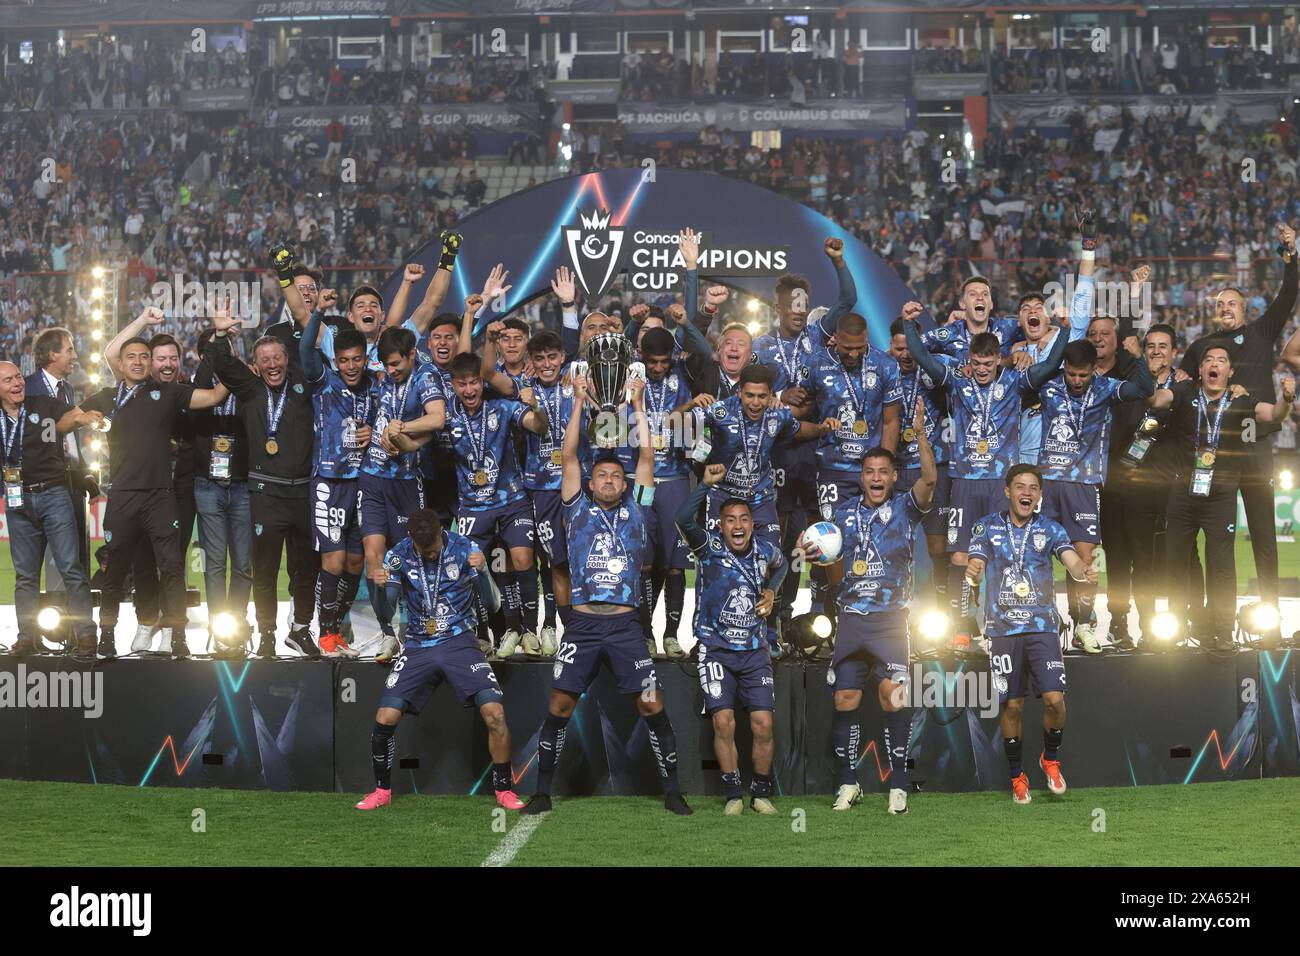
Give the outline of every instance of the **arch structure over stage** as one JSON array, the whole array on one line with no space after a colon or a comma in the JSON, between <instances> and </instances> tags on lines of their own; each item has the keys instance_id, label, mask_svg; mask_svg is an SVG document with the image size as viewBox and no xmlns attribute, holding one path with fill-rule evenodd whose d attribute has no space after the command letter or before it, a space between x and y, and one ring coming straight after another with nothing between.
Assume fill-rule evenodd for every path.
<instances>
[{"instance_id":1,"label":"arch structure over stage","mask_svg":"<svg viewBox=\"0 0 1300 956\"><path fill-rule=\"evenodd\" d=\"M666 252L667 243L639 242L673 236L687 226L705 234L702 255L729 249L731 266L699 269L702 280L716 280L772 302L776 274L789 271L805 275L813 286L812 306L833 304L837 287L834 270L821 248L826 237L833 236L844 240L846 261L855 279L858 293L857 311L867 317L872 345L887 349L889 325L913 294L892 268L861 241L815 210L754 184L710 173L669 169L620 168L567 177L511 194L467 216L457 227L465 238L446 308L456 312L467 293L478 290L491 267L501 260L510 271L513 284L503 311L507 312L550 290L550 281L557 267L584 268L588 286L608 285L617 271L637 272L645 282L665 282L662 269L640 269L655 245ZM427 276L413 292L412 301L417 303L439 260L440 243L434 235L406 261L424 264ZM608 227L595 239L577 235L594 212L609 211ZM402 279L400 267L383 284L385 299L390 302ZM612 269L608 260L576 261L592 250L620 255ZM735 275L735 264L759 263L749 275Z\"/></svg>"}]
</instances>

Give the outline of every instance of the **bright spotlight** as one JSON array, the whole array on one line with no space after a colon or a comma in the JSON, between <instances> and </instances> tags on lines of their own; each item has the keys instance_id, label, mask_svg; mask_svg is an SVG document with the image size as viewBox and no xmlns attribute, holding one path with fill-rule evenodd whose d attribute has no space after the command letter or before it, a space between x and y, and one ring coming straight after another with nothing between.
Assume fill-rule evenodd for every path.
<instances>
[{"instance_id":1,"label":"bright spotlight","mask_svg":"<svg viewBox=\"0 0 1300 956\"><path fill-rule=\"evenodd\" d=\"M103 334L100 329L97 328L92 330L91 335L92 340L97 342L102 340Z\"/></svg>"},{"instance_id":2,"label":"bright spotlight","mask_svg":"<svg viewBox=\"0 0 1300 956\"><path fill-rule=\"evenodd\" d=\"M93 309L91 313L91 317L93 321L98 322L102 320L103 316L103 311L100 309Z\"/></svg>"},{"instance_id":3,"label":"bright spotlight","mask_svg":"<svg viewBox=\"0 0 1300 956\"><path fill-rule=\"evenodd\" d=\"M941 610L932 608L927 610L922 614L918 623L918 632L925 641L936 643L941 640L948 633L950 625L949 616Z\"/></svg>"},{"instance_id":4,"label":"bright spotlight","mask_svg":"<svg viewBox=\"0 0 1300 956\"><path fill-rule=\"evenodd\" d=\"M832 624L829 618L824 615L817 615L813 620L811 626L813 632L819 639L824 640L828 638L832 632Z\"/></svg>"},{"instance_id":5,"label":"bright spotlight","mask_svg":"<svg viewBox=\"0 0 1300 956\"><path fill-rule=\"evenodd\" d=\"M102 450L103 444L100 439L95 439L91 441L90 446L93 451L98 452Z\"/></svg>"},{"instance_id":6,"label":"bright spotlight","mask_svg":"<svg viewBox=\"0 0 1300 956\"><path fill-rule=\"evenodd\" d=\"M219 639L225 640L234 636L237 630L238 625L234 615L228 612L220 612L213 618L212 625L213 635Z\"/></svg>"},{"instance_id":7,"label":"bright spotlight","mask_svg":"<svg viewBox=\"0 0 1300 956\"><path fill-rule=\"evenodd\" d=\"M96 373L91 373L89 376L89 381L94 385L98 385L100 381L100 376Z\"/></svg>"},{"instance_id":8,"label":"bright spotlight","mask_svg":"<svg viewBox=\"0 0 1300 956\"><path fill-rule=\"evenodd\" d=\"M758 336L761 331L761 326L759 322L755 321L748 322L747 328L751 336Z\"/></svg>"},{"instance_id":9,"label":"bright spotlight","mask_svg":"<svg viewBox=\"0 0 1300 956\"><path fill-rule=\"evenodd\" d=\"M1152 619L1151 626L1153 636L1159 641L1170 641L1176 637L1180 628L1178 618L1173 613L1167 611L1156 614Z\"/></svg>"},{"instance_id":10,"label":"bright spotlight","mask_svg":"<svg viewBox=\"0 0 1300 956\"><path fill-rule=\"evenodd\" d=\"M1283 469L1279 472L1278 479L1278 485L1280 489L1288 491L1294 489L1294 473L1289 469Z\"/></svg>"},{"instance_id":11,"label":"bright spotlight","mask_svg":"<svg viewBox=\"0 0 1300 956\"><path fill-rule=\"evenodd\" d=\"M92 275L94 279L98 280L104 277L105 269L101 266L96 266L92 268Z\"/></svg>"},{"instance_id":12,"label":"bright spotlight","mask_svg":"<svg viewBox=\"0 0 1300 956\"><path fill-rule=\"evenodd\" d=\"M1274 631L1280 626L1280 614L1278 608L1271 604L1264 602L1256 602L1243 606L1240 613L1243 628L1248 634L1259 635Z\"/></svg>"},{"instance_id":13,"label":"bright spotlight","mask_svg":"<svg viewBox=\"0 0 1300 956\"><path fill-rule=\"evenodd\" d=\"M101 356L99 352L95 352L90 354L90 362L97 364L101 361Z\"/></svg>"},{"instance_id":14,"label":"bright spotlight","mask_svg":"<svg viewBox=\"0 0 1300 956\"><path fill-rule=\"evenodd\" d=\"M43 607L38 613L37 618L38 627L45 633L51 633L56 631L59 627L62 621L62 615L58 608L51 606Z\"/></svg>"},{"instance_id":15,"label":"bright spotlight","mask_svg":"<svg viewBox=\"0 0 1300 956\"><path fill-rule=\"evenodd\" d=\"M750 299L747 304L748 311L753 312L757 312L760 306L759 300L755 299Z\"/></svg>"},{"instance_id":16,"label":"bright spotlight","mask_svg":"<svg viewBox=\"0 0 1300 956\"><path fill-rule=\"evenodd\" d=\"M97 300L102 299L105 291L100 287L96 287L91 290L91 300Z\"/></svg>"}]
</instances>

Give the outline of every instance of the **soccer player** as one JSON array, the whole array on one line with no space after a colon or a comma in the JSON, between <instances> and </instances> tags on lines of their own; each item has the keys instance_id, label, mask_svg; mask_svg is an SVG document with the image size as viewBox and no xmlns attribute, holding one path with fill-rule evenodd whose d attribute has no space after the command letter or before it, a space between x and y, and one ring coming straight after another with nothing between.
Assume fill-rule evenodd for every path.
<instances>
[{"instance_id":1,"label":"soccer player","mask_svg":"<svg viewBox=\"0 0 1300 956\"><path fill-rule=\"evenodd\" d=\"M1058 334L1044 359L1025 370L1002 367L1002 352L998 339L991 333L977 333L970 341L968 360L972 370L969 378L963 370L964 361L945 354L932 354L925 348L916 321L924 308L915 301L904 304L902 316L908 350L931 379L948 392L953 417L954 437L949 469L952 477L947 543L950 558L948 596L951 607L963 617L970 598L966 586L965 568L971 527L978 516L991 513L1004 492L1000 488L1018 452L1021 397L1035 392L1057 371L1068 340ZM961 621L953 642L957 650L971 649L969 621Z\"/></svg>"},{"instance_id":2,"label":"soccer player","mask_svg":"<svg viewBox=\"0 0 1300 956\"><path fill-rule=\"evenodd\" d=\"M448 313L438 313L449 289L459 252L463 243L462 235L453 231L443 230L440 234L441 250L439 264L428 284L419 306L407 317L406 311L411 291L424 277L425 271L423 266L415 263L407 264L403 271L403 282L394 296L384 320L387 328L405 327L415 332L418 339L431 334L433 326ZM434 352L434 344L431 340L430 347ZM459 320L453 316L457 325Z\"/></svg>"},{"instance_id":3,"label":"soccer player","mask_svg":"<svg viewBox=\"0 0 1300 956\"><path fill-rule=\"evenodd\" d=\"M522 640L535 653L541 648L534 632L539 585L535 567L533 510L521 480L518 459L514 445L517 429L539 435L548 434L546 410L529 389L521 393L521 400L485 397L479 356L462 352L451 363L454 398L446 422L456 463L460 499L458 514L459 532L484 550L499 538L507 549L512 570L505 591L504 612L506 628L496 652L502 660L514 655ZM474 314L482 304L478 294L466 298L466 315ZM526 633L521 610L526 606L533 610Z\"/></svg>"},{"instance_id":4,"label":"soccer player","mask_svg":"<svg viewBox=\"0 0 1300 956\"><path fill-rule=\"evenodd\" d=\"M662 702L653 662L646 654L643 632L637 615L642 569L648 544L643 510L654 502L654 456L643 402L644 382L634 378L630 384L640 453L633 487L629 488L622 463L611 454L594 461L588 492L584 490L579 448L588 385L585 375L574 376L574 404L564 436L562 494L570 567L572 604L556 663L548 714L540 730L537 792L523 812L531 815L551 810L551 784L562 749L565 731L580 696L589 688L603 659L609 665L621 693L636 694L636 707L644 720L665 793L665 808L681 816L692 813L681 793L677 777L676 738Z\"/></svg>"},{"instance_id":5,"label":"soccer player","mask_svg":"<svg viewBox=\"0 0 1300 956\"><path fill-rule=\"evenodd\" d=\"M422 479L417 469L418 449L397 446L395 434L417 443L427 443L435 431L443 427L446 420L446 401L439 379L428 363L421 362L416 355L416 334L408 328L386 328L379 337L377 351L386 373L378 388L375 418L358 483L361 533L372 608L380 627L380 647L374 659L380 664L389 662L401 651L392 624L398 589L375 584L386 550L404 538L408 515L425 507Z\"/></svg>"},{"instance_id":6,"label":"soccer player","mask_svg":"<svg viewBox=\"0 0 1300 956\"><path fill-rule=\"evenodd\" d=\"M1086 564L1091 564L1095 547L1100 543L1100 487L1105 482L1115 406L1123 402L1144 400L1153 393L1153 383L1145 361L1132 362L1132 376L1127 382L1096 374L1096 349L1088 340L1069 341L1063 353L1064 371L1045 382L1039 390L1042 402L1042 445L1038 460L1044 482L1042 514L1064 527L1075 551ZM1075 637L1087 653L1101 653L1095 630L1095 585L1084 583L1072 589L1070 598ZM1140 360L1141 356L1135 337L1128 337L1125 343Z\"/></svg>"},{"instance_id":7,"label":"soccer player","mask_svg":"<svg viewBox=\"0 0 1300 956\"><path fill-rule=\"evenodd\" d=\"M926 350L961 360L965 359L976 336L985 333L992 334L998 343L1001 356L1008 356L1018 330L1017 320L1007 317L992 317L992 289L988 280L981 276L972 276L964 281L960 287L959 308L950 314L948 323L926 332L922 337Z\"/></svg>"},{"instance_id":8,"label":"soccer player","mask_svg":"<svg viewBox=\"0 0 1300 956\"><path fill-rule=\"evenodd\" d=\"M1066 717L1064 697L1065 679L1053 577L1052 555L1060 560L1074 580L1097 584L1097 569L1079 557L1062 525L1037 513L1042 499L1042 475L1034 465L1015 464L1006 472L1005 492L1010 508L978 519L971 529L968 564L964 568L968 584L974 592L987 570L988 582L984 627L991 640L991 667L999 697L1000 726L1010 771L1013 800L1022 805L1031 801L1028 777L1023 771L1021 730L1023 702L1031 680L1044 705L1044 745L1038 761L1051 792L1060 796L1067 791L1059 757Z\"/></svg>"},{"instance_id":9,"label":"soccer player","mask_svg":"<svg viewBox=\"0 0 1300 956\"><path fill-rule=\"evenodd\" d=\"M725 790L724 816L740 816L744 807L735 736L735 711L738 705L748 710L753 738L752 755L754 774L750 789L750 807L760 814L773 815L778 812L773 802L773 714L775 703L773 664L765 647L767 627L762 622L773 614L776 597L788 567L778 544L755 539L751 506L745 499L729 498L721 505L717 532L707 531L698 524L699 511L711 489L717 486L728 469L724 464L708 464L701 482L677 511L676 524L696 560L696 594L694 632L699 643L698 674L714 733L714 747Z\"/></svg>"},{"instance_id":10,"label":"soccer player","mask_svg":"<svg viewBox=\"0 0 1300 956\"><path fill-rule=\"evenodd\" d=\"M342 638L342 624L356 598L365 563L360 521L358 482L362 462L371 443L373 426L378 407L379 385L367 366L367 342L357 329L341 330L334 340L335 369L325 365L312 343L321 321L319 312L313 312L300 345L300 362L312 391L315 418L313 460L312 520L316 549L322 557L318 583L318 610L321 653L328 657L358 655Z\"/></svg>"},{"instance_id":11,"label":"soccer player","mask_svg":"<svg viewBox=\"0 0 1300 956\"><path fill-rule=\"evenodd\" d=\"M518 810L525 805L513 791L509 733L502 704L503 695L495 675L475 641L475 595L487 608L495 608L501 600L478 546L461 535L444 530L435 512L423 508L410 515L405 538L386 553L375 579L377 586L400 585L408 622L405 649L394 664L376 714L370 745L377 787L356 805L357 810L372 810L392 803L391 780L397 725L405 713L418 714L437 687L445 680L466 706L476 706L487 728L496 803L505 809Z\"/></svg>"},{"instance_id":12,"label":"soccer player","mask_svg":"<svg viewBox=\"0 0 1300 956\"><path fill-rule=\"evenodd\" d=\"M1284 379L1281 398L1277 403L1259 401L1251 395L1234 396L1230 388L1234 367L1231 351L1222 343L1202 347L1198 381L1176 382L1172 388L1157 390L1149 400L1153 407L1173 409L1167 427L1177 446L1177 472L1170 491L1167 509L1166 556L1171 611L1178 613L1187 606L1188 576L1179 572L1194 547L1198 530L1205 533L1206 585L1211 633L1200 636L1202 645L1214 649L1231 649L1236 605L1235 531L1237 516L1237 496L1243 471L1250 466L1254 451L1248 446L1259 439L1258 426L1285 420L1296 397L1294 378Z\"/></svg>"},{"instance_id":13,"label":"soccer player","mask_svg":"<svg viewBox=\"0 0 1300 956\"><path fill-rule=\"evenodd\" d=\"M908 670L908 606L911 600L914 531L931 507L938 474L934 452L926 434L924 404L919 398L909 410L909 429L916 433L920 472L908 490L898 490L897 458L890 450L875 446L864 455L860 475L860 494L842 505L837 521L843 532L843 551L838 574L838 628L832 662L827 679L834 689L833 744L837 760L838 788L833 810L846 811L862 798L856 775L861 728L856 715L870 677L878 679L878 700L884 716L884 741L890 765L888 812L895 815L907 812L907 754L911 731L911 709L906 706Z\"/></svg>"}]
</instances>

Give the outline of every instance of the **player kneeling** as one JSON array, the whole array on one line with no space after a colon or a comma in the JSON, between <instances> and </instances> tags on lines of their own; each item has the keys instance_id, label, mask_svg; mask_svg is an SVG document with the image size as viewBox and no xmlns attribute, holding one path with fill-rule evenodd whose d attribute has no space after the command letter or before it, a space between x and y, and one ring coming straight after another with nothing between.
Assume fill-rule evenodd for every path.
<instances>
[{"instance_id":1,"label":"player kneeling","mask_svg":"<svg viewBox=\"0 0 1300 956\"><path fill-rule=\"evenodd\" d=\"M1060 796L1067 788L1058 762L1065 721L1064 689L1065 679L1053 576L1052 554L1056 555L1077 583L1097 583L1097 569L1080 558L1062 525L1037 513L1042 496L1042 473L1030 464L1013 465L1005 479L1009 510L980 519L973 527L966 576L974 594L987 568L989 584L984 618L985 632L991 640L991 669L999 695L1000 721L1015 803L1030 803L1029 781L1021 766L1022 745L1021 730L1023 704L1029 675L1044 704L1044 748L1038 760L1051 792Z\"/></svg>"},{"instance_id":2,"label":"player kneeling","mask_svg":"<svg viewBox=\"0 0 1300 956\"><path fill-rule=\"evenodd\" d=\"M712 463L705 468L703 479L676 514L676 524L696 560L696 606L694 628L699 644L698 673L714 729L714 745L725 789L724 815L741 815L744 805L735 739L735 710L737 702L749 711L753 742L754 777L751 783L751 808L763 815L778 813L772 801L773 717L775 702L774 676L764 620L770 616L788 566L777 544L754 538L754 519L749 501L730 497L719 506L717 533L706 532L698 522L700 508L726 473L726 465Z\"/></svg>"},{"instance_id":3,"label":"player kneeling","mask_svg":"<svg viewBox=\"0 0 1300 956\"><path fill-rule=\"evenodd\" d=\"M498 805L517 810L525 805L513 791L509 735L502 703L503 695L493 671L477 644L473 588L490 612L500 606L500 595L488 571L481 551L463 535L444 531L436 513L424 508L411 514L407 525L408 537L388 551L374 581L382 588L390 579L398 579L408 618L405 648L393 666L377 711L371 743L377 788L355 806L368 811L391 803L391 774L395 749L395 728L405 712L416 715L440 683L446 679L465 705L476 704L488 730L488 744L493 763L492 779Z\"/></svg>"}]
</instances>

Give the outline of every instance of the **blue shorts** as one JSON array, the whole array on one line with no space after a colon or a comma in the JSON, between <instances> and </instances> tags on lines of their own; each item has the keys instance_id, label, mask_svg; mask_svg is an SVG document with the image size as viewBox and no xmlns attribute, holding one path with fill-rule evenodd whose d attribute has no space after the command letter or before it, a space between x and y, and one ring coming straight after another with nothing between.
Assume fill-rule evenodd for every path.
<instances>
[{"instance_id":1,"label":"blue shorts","mask_svg":"<svg viewBox=\"0 0 1300 956\"><path fill-rule=\"evenodd\" d=\"M781 544L780 522L777 513L774 499L768 499L765 503L750 506L753 520L753 537L758 540L770 542L780 549ZM719 513L722 504L730 495L710 489L706 506L706 529L715 533L718 527Z\"/></svg>"},{"instance_id":2,"label":"blue shorts","mask_svg":"<svg viewBox=\"0 0 1300 956\"><path fill-rule=\"evenodd\" d=\"M686 475L679 479L668 479L656 484L654 499L651 507L642 509L648 536L650 554L654 567L662 569L685 569L688 565L689 552L676 527L676 513L690 495L690 479Z\"/></svg>"},{"instance_id":3,"label":"blue shorts","mask_svg":"<svg viewBox=\"0 0 1300 956\"><path fill-rule=\"evenodd\" d=\"M392 707L404 713L418 714L434 691L445 679L464 706L503 700L503 695L494 672L471 634L466 633L429 648L408 643L392 667L379 703L379 707Z\"/></svg>"},{"instance_id":4,"label":"blue shorts","mask_svg":"<svg viewBox=\"0 0 1300 956\"><path fill-rule=\"evenodd\" d=\"M926 535L945 535L948 524L948 514L951 495L952 480L946 466L940 465L936 484L930 510L923 518L921 523ZM920 476L919 468L899 469L899 477L894 490L898 492L910 490Z\"/></svg>"},{"instance_id":5,"label":"blue shorts","mask_svg":"<svg viewBox=\"0 0 1300 956\"><path fill-rule=\"evenodd\" d=\"M569 616L553 666L553 688L576 694L584 693L595 679L602 660L606 662L614 677L620 693L631 694L660 687L641 626L639 616L635 611L616 615L600 615L574 611Z\"/></svg>"},{"instance_id":6,"label":"blue shorts","mask_svg":"<svg viewBox=\"0 0 1300 956\"><path fill-rule=\"evenodd\" d=\"M758 711L773 711L775 707L774 677L770 651L766 647L756 650L743 650L707 647L703 642L699 645L698 668L699 679L704 696L706 713L711 714L723 710L743 709L751 713Z\"/></svg>"},{"instance_id":7,"label":"blue shorts","mask_svg":"<svg viewBox=\"0 0 1300 956\"><path fill-rule=\"evenodd\" d=\"M840 611L838 618L833 658L826 680L833 690L866 689L870 675L874 675L878 680L907 678L909 657L908 634L908 613L905 609L861 614Z\"/></svg>"},{"instance_id":8,"label":"blue shorts","mask_svg":"<svg viewBox=\"0 0 1300 956\"><path fill-rule=\"evenodd\" d=\"M315 478L312 483L313 491L312 523L315 547L318 552L327 553L343 550L353 554L363 554L359 516L359 496L357 479Z\"/></svg>"},{"instance_id":9,"label":"blue shorts","mask_svg":"<svg viewBox=\"0 0 1300 956\"><path fill-rule=\"evenodd\" d=\"M533 490L529 492L532 501L536 538L551 567L562 567L568 565L567 539L563 520L562 493L558 490Z\"/></svg>"},{"instance_id":10,"label":"blue shorts","mask_svg":"<svg viewBox=\"0 0 1300 956\"><path fill-rule=\"evenodd\" d=\"M809 519L817 509L815 441L789 446L779 446L773 458L776 489L776 506L778 514L784 516L796 510L803 510Z\"/></svg>"},{"instance_id":11,"label":"blue shorts","mask_svg":"<svg viewBox=\"0 0 1300 956\"><path fill-rule=\"evenodd\" d=\"M1066 531L1070 541L1100 543L1099 524L1100 498L1100 486L1056 479L1045 480L1040 511L1045 516L1057 521Z\"/></svg>"},{"instance_id":12,"label":"blue shorts","mask_svg":"<svg viewBox=\"0 0 1300 956\"><path fill-rule=\"evenodd\" d=\"M947 549L948 553L968 551L973 526L982 519L1005 510L1008 506L1005 480L1001 478L980 478L970 479L953 477L951 481L947 533Z\"/></svg>"},{"instance_id":13,"label":"blue shorts","mask_svg":"<svg viewBox=\"0 0 1300 956\"><path fill-rule=\"evenodd\" d=\"M489 552L495 540L500 540L507 549L518 547L532 549L534 542L534 519L532 502L525 496L516 501L497 507L471 510L462 504L457 519L459 533L471 539L485 554Z\"/></svg>"},{"instance_id":14,"label":"blue shorts","mask_svg":"<svg viewBox=\"0 0 1300 956\"><path fill-rule=\"evenodd\" d=\"M844 505L862 495L862 487L859 473L835 470L822 469L817 472L816 479L817 500L822 520L833 521L840 510Z\"/></svg>"},{"instance_id":15,"label":"blue shorts","mask_svg":"<svg viewBox=\"0 0 1300 956\"><path fill-rule=\"evenodd\" d=\"M1001 705L1009 699L1021 699L1026 696L1030 677L1037 696L1050 692L1065 692L1065 674L1058 633L1034 632L1001 637L991 636L990 666Z\"/></svg>"},{"instance_id":16,"label":"blue shorts","mask_svg":"<svg viewBox=\"0 0 1300 956\"><path fill-rule=\"evenodd\" d=\"M395 479L380 478L363 472L358 480L361 534L363 538L381 534L385 539L387 547L393 547L405 537L407 522L411 513L424 507L423 484L419 478Z\"/></svg>"}]
</instances>

